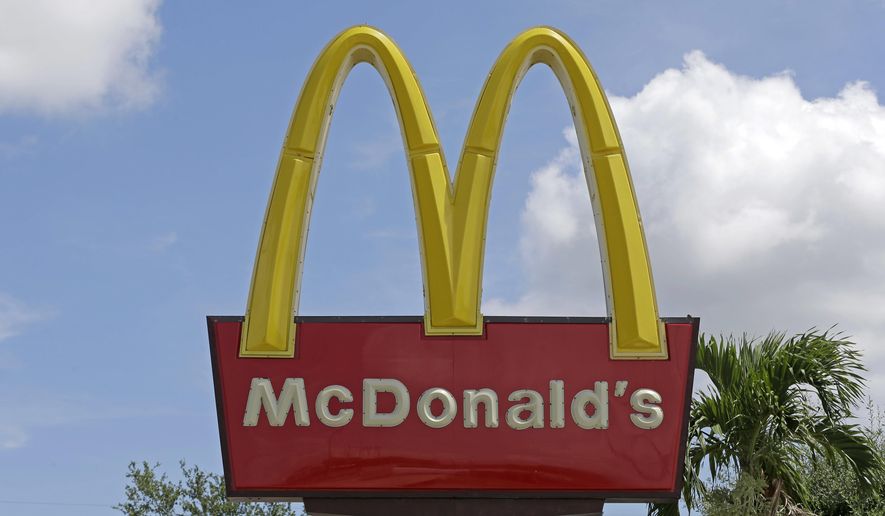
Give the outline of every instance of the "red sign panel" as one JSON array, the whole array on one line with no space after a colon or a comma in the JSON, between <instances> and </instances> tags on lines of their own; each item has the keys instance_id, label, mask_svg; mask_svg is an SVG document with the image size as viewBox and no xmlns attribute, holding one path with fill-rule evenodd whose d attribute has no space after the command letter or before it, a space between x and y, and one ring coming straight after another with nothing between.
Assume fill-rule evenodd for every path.
<instances>
[{"instance_id":1,"label":"red sign panel","mask_svg":"<svg viewBox=\"0 0 885 516\"><path fill-rule=\"evenodd\" d=\"M228 494L235 497L278 497L455 496L578 497L635 500L678 498L698 325L694 318L664 319L669 358L665 360L610 360L609 324L602 318L486 318L485 334L475 337L426 336L420 318L299 318L295 358L272 360L239 356L242 317L208 317L219 424Z\"/></svg>"}]
</instances>

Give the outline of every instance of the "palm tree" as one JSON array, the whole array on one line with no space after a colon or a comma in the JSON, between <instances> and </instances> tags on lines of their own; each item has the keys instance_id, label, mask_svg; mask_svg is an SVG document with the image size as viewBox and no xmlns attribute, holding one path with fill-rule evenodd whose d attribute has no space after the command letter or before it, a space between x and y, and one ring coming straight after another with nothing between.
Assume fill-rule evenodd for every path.
<instances>
[{"instance_id":1,"label":"palm tree","mask_svg":"<svg viewBox=\"0 0 885 516\"><path fill-rule=\"evenodd\" d=\"M711 482L746 477L761 480L762 492L773 514L787 503L801 503L808 498L809 487L804 474L804 460L810 456L842 461L851 467L862 483L870 484L883 468L882 460L874 445L857 425L848 423L853 408L862 398L865 385L861 355L853 343L836 334L812 330L789 338L782 333L772 333L760 341L743 336L738 343L733 337L721 338L702 336L698 347L696 367L709 375L712 386L696 394L691 405L683 498L689 508L697 507L707 488L700 478L703 469L708 469ZM651 505L650 514L678 514L678 505Z\"/></svg>"}]
</instances>

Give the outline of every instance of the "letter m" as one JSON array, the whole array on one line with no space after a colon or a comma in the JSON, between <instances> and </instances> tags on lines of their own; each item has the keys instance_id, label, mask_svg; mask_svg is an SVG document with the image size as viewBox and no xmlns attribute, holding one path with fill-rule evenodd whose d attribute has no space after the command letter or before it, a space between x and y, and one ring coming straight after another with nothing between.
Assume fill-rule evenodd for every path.
<instances>
[{"instance_id":1,"label":"letter m","mask_svg":"<svg viewBox=\"0 0 885 516\"><path fill-rule=\"evenodd\" d=\"M270 380L266 378L252 378L242 426L257 426L262 406L267 414L268 423L272 426L282 427L289 413L290 407L294 407L294 418L297 426L309 426L309 419L303 378L287 378L278 399L275 394Z\"/></svg>"}]
</instances>

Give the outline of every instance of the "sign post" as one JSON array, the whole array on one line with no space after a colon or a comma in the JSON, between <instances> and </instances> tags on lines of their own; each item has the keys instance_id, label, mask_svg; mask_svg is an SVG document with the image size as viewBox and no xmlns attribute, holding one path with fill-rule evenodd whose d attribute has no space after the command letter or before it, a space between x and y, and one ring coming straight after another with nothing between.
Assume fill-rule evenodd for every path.
<instances>
[{"instance_id":1,"label":"sign post","mask_svg":"<svg viewBox=\"0 0 885 516\"><path fill-rule=\"evenodd\" d=\"M453 184L425 98L408 62L390 38L376 29L362 26L345 30L322 51L304 84L282 151L261 236L245 317L208 317L208 324L227 492L231 498L305 500L309 511L347 514L419 514L569 514L597 512L607 501L661 501L679 498L698 323L695 318L660 318L638 209L622 144L603 90L582 52L563 34L549 27L526 30L509 44L494 65L475 109ZM309 215L333 104L350 68L365 61L380 71L394 100L408 158L421 249L426 307L423 317L300 317L296 314ZM479 312L486 224L495 163L511 98L524 72L535 63L546 63L557 75L572 108L600 242L609 316L597 318L485 317Z\"/></svg>"}]
</instances>

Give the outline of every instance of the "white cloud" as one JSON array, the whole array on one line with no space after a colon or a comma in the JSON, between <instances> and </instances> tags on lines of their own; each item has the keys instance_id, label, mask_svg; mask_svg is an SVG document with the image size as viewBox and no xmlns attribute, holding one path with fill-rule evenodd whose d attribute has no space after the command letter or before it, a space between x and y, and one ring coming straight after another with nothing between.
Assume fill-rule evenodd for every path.
<instances>
[{"instance_id":1,"label":"white cloud","mask_svg":"<svg viewBox=\"0 0 885 516\"><path fill-rule=\"evenodd\" d=\"M26 306L21 302L10 296L0 293L0 341L4 340L19 334L24 327L45 317L46 314L42 311Z\"/></svg>"},{"instance_id":2,"label":"white cloud","mask_svg":"<svg viewBox=\"0 0 885 516\"><path fill-rule=\"evenodd\" d=\"M386 134L376 135L369 139L355 143L352 148L352 152L354 156L352 163L352 167L362 170L367 170L380 167L388 163L390 159L398 153L403 153L403 143L401 138L398 133L394 135Z\"/></svg>"},{"instance_id":3,"label":"white cloud","mask_svg":"<svg viewBox=\"0 0 885 516\"><path fill-rule=\"evenodd\" d=\"M156 253L160 253L164 252L174 245L178 240L178 236L176 232L172 231L157 236L151 239L148 246L151 251Z\"/></svg>"},{"instance_id":4,"label":"white cloud","mask_svg":"<svg viewBox=\"0 0 885 516\"><path fill-rule=\"evenodd\" d=\"M814 326L826 328L835 323L865 348L873 388L880 402L885 400L885 352L878 342L885 333L885 172L885 109L868 83L848 83L834 98L804 99L789 73L756 79L737 75L695 51L685 57L684 67L659 73L633 98L611 97L611 102L627 151L648 237L662 315L700 315L703 331L764 333L773 328L798 331ZM602 315L605 311L592 213L574 139L547 166L534 172L522 219L521 258L526 280L526 290L518 300L490 299L484 305L485 313L545 313Z\"/></svg>"},{"instance_id":5,"label":"white cloud","mask_svg":"<svg viewBox=\"0 0 885 516\"><path fill-rule=\"evenodd\" d=\"M520 242L520 259L525 270L526 292L517 302L494 298L483 301L483 312L490 314L568 315L585 314L603 315L605 311L605 302L602 287L599 261L593 258L599 256L595 238L596 232L585 180L580 168L580 156L573 128L564 132L569 144L544 167L534 172L531 179L531 188L522 216L522 236Z\"/></svg>"},{"instance_id":6,"label":"white cloud","mask_svg":"<svg viewBox=\"0 0 885 516\"><path fill-rule=\"evenodd\" d=\"M0 141L0 159L12 159L32 153L38 142L38 138L33 135L26 135L19 138L15 141Z\"/></svg>"},{"instance_id":7,"label":"white cloud","mask_svg":"<svg viewBox=\"0 0 885 516\"><path fill-rule=\"evenodd\" d=\"M18 426L4 424L0 424L0 450L7 449L15 449L24 446L28 440L28 436L24 429Z\"/></svg>"},{"instance_id":8,"label":"white cloud","mask_svg":"<svg viewBox=\"0 0 885 516\"><path fill-rule=\"evenodd\" d=\"M31 387L15 393L0 393L0 404L4 409L0 414L0 452L25 447L32 439L37 440L35 433L45 430L92 424L96 422L126 419L150 418L159 416L178 417L182 415L179 411L165 407L143 407L121 406L108 407L105 396L98 397L68 392L46 391L36 387Z\"/></svg>"},{"instance_id":9,"label":"white cloud","mask_svg":"<svg viewBox=\"0 0 885 516\"><path fill-rule=\"evenodd\" d=\"M150 60L162 31L156 14L161 0L0 0L0 112L35 112L46 114L77 112L84 109L121 108L136 108L146 106L156 97L159 87L159 76L150 66Z\"/></svg>"}]
</instances>

